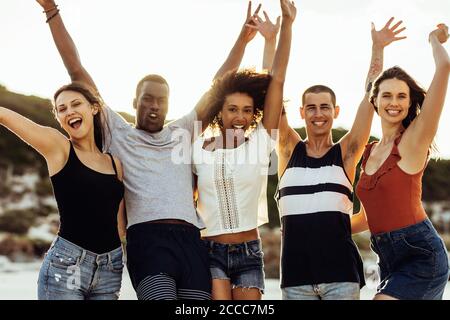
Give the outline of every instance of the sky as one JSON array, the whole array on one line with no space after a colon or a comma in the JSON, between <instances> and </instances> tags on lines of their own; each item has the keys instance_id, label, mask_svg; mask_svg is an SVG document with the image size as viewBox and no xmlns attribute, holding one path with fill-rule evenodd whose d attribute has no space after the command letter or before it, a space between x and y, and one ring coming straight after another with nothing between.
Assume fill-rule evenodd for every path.
<instances>
[{"instance_id":1,"label":"sky","mask_svg":"<svg viewBox=\"0 0 450 320\"><path fill-rule=\"evenodd\" d=\"M134 0L122 1L100 0L57 0L60 11L67 28L77 45L83 64L93 78L107 104L114 109L134 114L132 103L137 82L146 74L159 73L168 80L171 90L168 119L175 119L189 112L203 93L207 90L215 73L225 60L237 37L245 19L248 0ZM380 29L391 16L404 21L406 39L392 44L385 49L385 68L400 65L427 89L434 74L434 63L427 35L441 22L450 23L450 0L297 0L296 4L298 12L293 28L293 37L291 54L285 86L285 98L289 100L287 110L289 122L294 127L304 126L298 112L302 92L311 85L322 84L330 86L336 93L341 112L334 126L349 129L352 125L357 108L364 94L364 84L369 65L371 49L370 21ZM58 88L70 80L54 45L41 8L34 0L0 0L0 83L13 91L50 98ZM450 92L441 119L436 141L442 158L450 158L450 125ZM241 67L261 68L264 42L262 36L258 35L247 47ZM279 0L253 1L254 9L259 2L273 20L280 14ZM375 116L371 133L380 138L381 130L379 118ZM446 50L450 50L450 44L445 43Z\"/></svg>"}]
</instances>

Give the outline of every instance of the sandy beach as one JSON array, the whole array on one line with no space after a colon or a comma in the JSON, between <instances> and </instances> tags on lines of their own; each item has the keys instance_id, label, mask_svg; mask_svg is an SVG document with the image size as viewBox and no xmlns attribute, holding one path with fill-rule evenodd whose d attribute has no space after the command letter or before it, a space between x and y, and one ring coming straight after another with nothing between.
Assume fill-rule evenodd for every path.
<instances>
[{"instance_id":1,"label":"sandy beach","mask_svg":"<svg viewBox=\"0 0 450 320\"><path fill-rule=\"evenodd\" d=\"M11 266L0 272L0 300L33 300L37 299L37 282L40 264L38 261L34 263L24 264L11 264ZM277 300L281 299L281 291L279 287L279 279L265 279L266 291L263 297L264 300ZM136 296L132 287L126 267L124 270L120 300L136 300ZM375 288L368 288L366 285L361 292L361 300L371 300L375 292ZM447 286L444 296L444 300L450 300L450 285Z\"/></svg>"}]
</instances>

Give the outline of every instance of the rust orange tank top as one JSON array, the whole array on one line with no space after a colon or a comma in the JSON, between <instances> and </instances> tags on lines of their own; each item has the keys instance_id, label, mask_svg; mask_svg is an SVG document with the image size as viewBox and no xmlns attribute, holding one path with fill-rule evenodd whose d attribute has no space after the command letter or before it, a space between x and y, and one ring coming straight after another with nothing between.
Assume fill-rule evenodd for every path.
<instances>
[{"instance_id":1,"label":"rust orange tank top","mask_svg":"<svg viewBox=\"0 0 450 320\"><path fill-rule=\"evenodd\" d=\"M426 165L420 172L412 175L404 172L397 164L401 157L398 148L402 135L400 135L394 142L391 152L385 161L381 166L373 175L369 175L364 172L366 164L371 152L374 142L367 145L363 156L361 175L356 190L357 195L364 206L366 213L370 232L373 234L388 232L409 226L425 220L427 216L421 202L422 190L422 178Z\"/></svg>"}]
</instances>

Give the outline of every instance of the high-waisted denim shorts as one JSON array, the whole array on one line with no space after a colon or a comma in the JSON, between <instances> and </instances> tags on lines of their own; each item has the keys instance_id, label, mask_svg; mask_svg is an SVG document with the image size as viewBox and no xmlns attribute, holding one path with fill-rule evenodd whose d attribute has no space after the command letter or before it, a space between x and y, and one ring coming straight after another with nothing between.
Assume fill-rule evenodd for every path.
<instances>
[{"instance_id":1,"label":"high-waisted denim shorts","mask_svg":"<svg viewBox=\"0 0 450 320\"><path fill-rule=\"evenodd\" d=\"M46 254L40 270L38 282L38 300L115 300L119 298L122 280L122 274L124 265L122 248L119 247L109 252L101 254L97 254L82 248L59 236L54 241Z\"/></svg>"},{"instance_id":2,"label":"high-waisted denim shorts","mask_svg":"<svg viewBox=\"0 0 450 320\"><path fill-rule=\"evenodd\" d=\"M433 300L442 299L445 287L449 278L449 267L447 251L443 242L430 221L427 219L422 222L403 228L389 232L371 235L371 248L378 256L378 262L381 281L377 289L377 294L384 294L399 299L422 300L420 299Z\"/></svg>"}]
</instances>

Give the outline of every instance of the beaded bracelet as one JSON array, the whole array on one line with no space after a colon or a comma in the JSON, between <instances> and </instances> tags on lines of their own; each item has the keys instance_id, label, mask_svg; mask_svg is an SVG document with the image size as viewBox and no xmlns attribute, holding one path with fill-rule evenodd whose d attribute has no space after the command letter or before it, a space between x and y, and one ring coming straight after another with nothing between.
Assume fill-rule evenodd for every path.
<instances>
[{"instance_id":1,"label":"beaded bracelet","mask_svg":"<svg viewBox=\"0 0 450 320\"><path fill-rule=\"evenodd\" d=\"M56 9L57 9L58 5L55 5L55 6L47 10L44 10L43 13L48 13Z\"/></svg>"},{"instance_id":2,"label":"beaded bracelet","mask_svg":"<svg viewBox=\"0 0 450 320\"><path fill-rule=\"evenodd\" d=\"M46 23L50 23L48 22L53 19L53 18L59 14L59 8L53 15L47 18Z\"/></svg>"}]
</instances>

